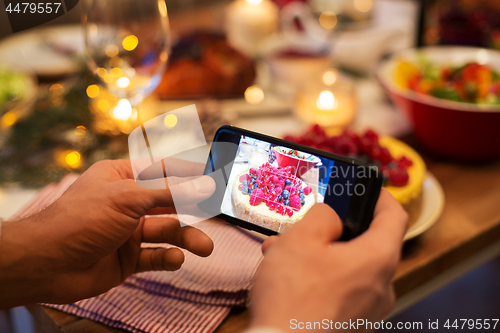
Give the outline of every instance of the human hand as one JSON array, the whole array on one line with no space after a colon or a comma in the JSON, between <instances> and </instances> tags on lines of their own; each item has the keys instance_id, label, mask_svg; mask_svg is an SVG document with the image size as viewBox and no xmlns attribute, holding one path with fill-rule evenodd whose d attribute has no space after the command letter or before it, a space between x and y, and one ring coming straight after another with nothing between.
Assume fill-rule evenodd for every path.
<instances>
[{"instance_id":1,"label":"human hand","mask_svg":"<svg viewBox=\"0 0 500 333\"><path fill-rule=\"evenodd\" d=\"M175 270L181 267L184 260L184 253L179 248L141 248L141 243L167 243L184 248L200 256L209 256L213 249L213 241L201 231L188 226L182 227L176 219L160 217L144 219L144 215L153 212L175 212L171 192L174 188L158 189L144 189L135 184L130 164L127 160L105 161L96 163L77 179L58 200L39 213L20 221L4 222L0 255L0 308L35 302L68 303L100 294L116 286L132 274L152 270ZM176 197L184 198L186 205L206 200L215 190L215 183L212 178L206 176L176 185ZM176 176L183 177L202 174L196 165L183 165Z\"/></svg>"},{"instance_id":2,"label":"human hand","mask_svg":"<svg viewBox=\"0 0 500 333\"><path fill-rule=\"evenodd\" d=\"M336 213L328 205L320 204L314 205L301 221L278 237L274 236L267 239L263 245L264 258L258 270L251 294L251 327L274 327L289 332L301 323L326 321L341 322L359 319L374 321L380 320L391 311L395 299L391 281L398 263L408 219L407 214L400 204L383 188L378 201L371 226L365 233L347 242L335 242L342 234L342 224Z\"/></svg>"}]
</instances>

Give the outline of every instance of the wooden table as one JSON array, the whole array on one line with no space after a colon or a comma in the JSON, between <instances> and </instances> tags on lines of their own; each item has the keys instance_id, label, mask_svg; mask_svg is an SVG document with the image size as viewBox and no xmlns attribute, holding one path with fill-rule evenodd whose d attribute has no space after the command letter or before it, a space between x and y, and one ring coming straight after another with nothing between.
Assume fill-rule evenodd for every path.
<instances>
[{"instance_id":1,"label":"wooden table","mask_svg":"<svg viewBox=\"0 0 500 333\"><path fill-rule=\"evenodd\" d=\"M422 291L423 287L444 276L496 244L500 244L500 162L481 165L469 165L437 160L424 155L428 168L440 182L445 194L445 204L442 216L434 226L422 235L406 244L403 252L403 256L394 279L394 285L399 301L404 299L417 291L419 295L410 298L415 300L429 292L429 289ZM30 308L38 325L43 327L48 332L84 333L115 332L119 331L94 322L40 306L35 306ZM243 331L248 322L248 311L236 308L215 332L220 333L235 333ZM480 259L454 275L456 276L480 263Z\"/></svg>"}]
</instances>

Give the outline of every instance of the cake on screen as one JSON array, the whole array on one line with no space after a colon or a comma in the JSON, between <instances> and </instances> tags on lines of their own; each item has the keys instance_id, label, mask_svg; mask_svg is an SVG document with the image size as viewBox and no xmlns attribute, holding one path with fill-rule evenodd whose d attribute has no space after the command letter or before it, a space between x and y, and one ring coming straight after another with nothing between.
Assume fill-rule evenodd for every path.
<instances>
[{"instance_id":1,"label":"cake on screen","mask_svg":"<svg viewBox=\"0 0 500 333\"><path fill-rule=\"evenodd\" d=\"M321 159L313 155L261 141L247 137L242 137L231 173L221 209L223 213L227 214L259 226L278 232L284 231L303 218L307 211L317 202L323 202L324 196L319 180L319 171L318 167L322 165Z\"/></svg>"}]
</instances>

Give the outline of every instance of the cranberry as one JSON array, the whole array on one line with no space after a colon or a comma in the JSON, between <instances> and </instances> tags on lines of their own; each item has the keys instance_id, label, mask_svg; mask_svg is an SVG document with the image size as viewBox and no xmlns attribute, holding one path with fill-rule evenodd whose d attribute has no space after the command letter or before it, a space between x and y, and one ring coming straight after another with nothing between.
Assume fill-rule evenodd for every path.
<instances>
[{"instance_id":1,"label":"cranberry","mask_svg":"<svg viewBox=\"0 0 500 333\"><path fill-rule=\"evenodd\" d=\"M292 209L288 208L286 211L287 215L290 217L292 217L293 213Z\"/></svg>"}]
</instances>

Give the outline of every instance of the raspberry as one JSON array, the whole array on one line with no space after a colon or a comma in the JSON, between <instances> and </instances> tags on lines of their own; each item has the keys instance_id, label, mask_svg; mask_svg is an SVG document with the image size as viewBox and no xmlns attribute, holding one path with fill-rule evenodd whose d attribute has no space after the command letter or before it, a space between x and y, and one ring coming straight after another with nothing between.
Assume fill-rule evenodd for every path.
<instances>
[{"instance_id":1,"label":"raspberry","mask_svg":"<svg viewBox=\"0 0 500 333\"><path fill-rule=\"evenodd\" d=\"M381 148L377 146L374 146L371 151L369 155L370 157L370 159L378 161L380 160L382 152L381 153Z\"/></svg>"},{"instance_id":2,"label":"raspberry","mask_svg":"<svg viewBox=\"0 0 500 333\"><path fill-rule=\"evenodd\" d=\"M381 161L382 165L386 165L390 163L392 161L392 157L389 151L386 147L382 147L381 149L380 156L380 163Z\"/></svg>"},{"instance_id":3,"label":"raspberry","mask_svg":"<svg viewBox=\"0 0 500 333\"><path fill-rule=\"evenodd\" d=\"M277 182L278 184L279 178L275 175L274 175L271 177L272 183L276 184Z\"/></svg>"},{"instance_id":4,"label":"raspberry","mask_svg":"<svg viewBox=\"0 0 500 333\"><path fill-rule=\"evenodd\" d=\"M250 167L249 172L251 175L255 175L257 170L255 168L251 168Z\"/></svg>"},{"instance_id":5,"label":"raspberry","mask_svg":"<svg viewBox=\"0 0 500 333\"><path fill-rule=\"evenodd\" d=\"M335 151L336 153L344 156L353 155L358 153L358 148L356 144L352 139L345 137L341 137L337 142L336 146L335 147Z\"/></svg>"},{"instance_id":6,"label":"raspberry","mask_svg":"<svg viewBox=\"0 0 500 333\"><path fill-rule=\"evenodd\" d=\"M372 149L373 143L370 139L364 137L360 139L359 146L360 150L365 154L369 154L370 153Z\"/></svg>"},{"instance_id":7,"label":"raspberry","mask_svg":"<svg viewBox=\"0 0 500 333\"><path fill-rule=\"evenodd\" d=\"M297 195L293 195L289 200L289 206L294 209L299 210L300 210L301 206L301 201L299 196Z\"/></svg>"},{"instance_id":8,"label":"raspberry","mask_svg":"<svg viewBox=\"0 0 500 333\"><path fill-rule=\"evenodd\" d=\"M249 180L251 178L248 174L244 174L239 177L239 181L242 182L246 180Z\"/></svg>"},{"instance_id":9,"label":"raspberry","mask_svg":"<svg viewBox=\"0 0 500 333\"><path fill-rule=\"evenodd\" d=\"M280 186L276 186L274 189L274 190L276 194L276 195L280 195L282 192L282 188Z\"/></svg>"},{"instance_id":10,"label":"raspberry","mask_svg":"<svg viewBox=\"0 0 500 333\"><path fill-rule=\"evenodd\" d=\"M312 188L308 186L304 188L304 193L305 195L309 195L312 191Z\"/></svg>"},{"instance_id":11,"label":"raspberry","mask_svg":"<svg viewBox=\"0 0 500 333\"><path fill-rule=\"evenodd\" d=\"M320 125L316 124L312 126L310 130L310 133L313 133L320 137L322 137L326 136L326 134L324 130Z\"/></svg>"},{"instance_id":12,"label":"raspberry","mask_svg":"<svg viewBox=\"0 0 500 333\"><path fill-rule=\"evenodd\" d=\"M371 129L368 129L364 134L364 136L372 141L378 141L379 138L377 133Z\"/></svg>"},{"instance_id":13,"label":"raspberry","mask_svg":"<svg viewBox=\"0 0 500 333\"><path fill-rule=\"evenodd\" d=\"M263 202L264 200L264 195L263 191L259 189L255 189L250 196L250 203L252 206L256 206Z\"/></svg>"},{"instance_id":14,"label":"raspberry","mask_svg":"<svg viewBox=\"0 0 500 333\"><path fill-rule=\"evenodd\" d=\"M405 168L409 167L413 165L413 161L409 159L405 156L402 156L401 158L397 160L397 163L400 168Z\"/></svg>"},{"instance_id":15,"label":"raspberry","mask_svg":"<svg viewBox=\"0 0 500 333\"><path fill-rule=\"evenodd\" d=\"M407 184L409 179L409 176L406 170L407 169L394 168L390 170L389 171L389 182L396 186L403 186Z\"/></svg>"}]
</instances>

